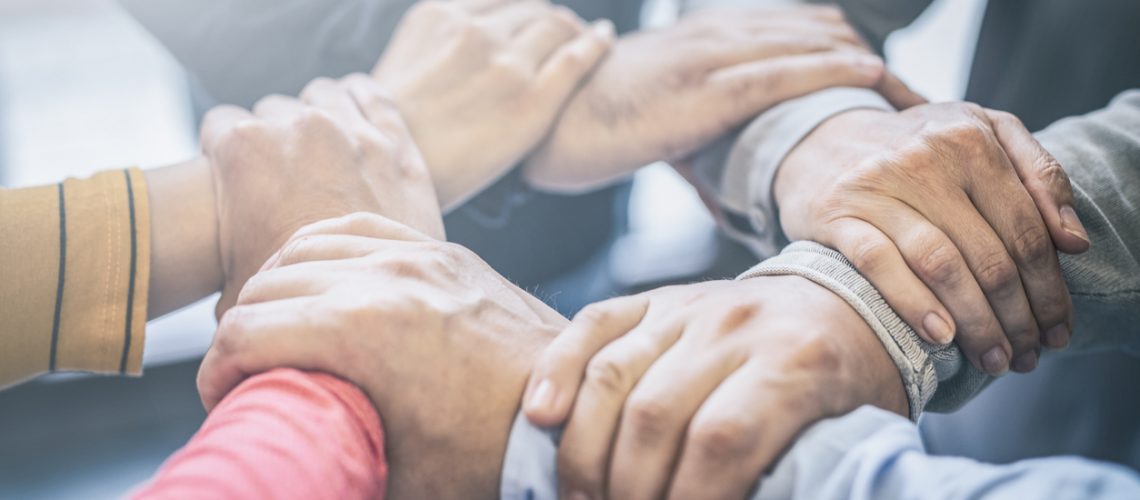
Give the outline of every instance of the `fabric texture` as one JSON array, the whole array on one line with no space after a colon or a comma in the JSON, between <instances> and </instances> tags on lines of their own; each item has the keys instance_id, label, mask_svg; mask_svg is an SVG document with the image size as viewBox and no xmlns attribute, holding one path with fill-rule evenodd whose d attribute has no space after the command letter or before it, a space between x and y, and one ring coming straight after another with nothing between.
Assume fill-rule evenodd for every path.
<instances>
[{"instance_id":1,"label":"fabric texture","mask_svg":"<svg viewBox=\"0 0 1140 500\"><path fill-rule=\"evenodd\" d=\"M753 500L790 499L969 498L1034 498L1089 499L1134 498L1140 495L1140 475L1126 468L1079 458L1061 457L1020 461L1010 465L991 465L964 458L931 456L926 454L916 427L905 419L881 409L865 406L847 415L818 422L802 434L769 474L761 478L748 498ZM502 498L508 500L557 500L556 456L560 438L558 432L535 427L520 413L515 420L507 450L501 486Z\"/></svg>"},{"instance_id":2,"label":"fabric texture","mask_svg":"<svg viewBox=\"0 0 1140 500\"><path fill-rule=\"evenodd\" d=\"M149 204L144 175L136 169L101 172L87 179L69 179L55 185L17 189L0 189L0 302L0 330L5 338L5 348L0 354L0 388L49 371L85 371L108 374L141 375L149 280L150 248Z\"/></svg>"},{"instance_id":3,"label":"fabric texture","mask_svg":"<svg viewBox=\"0 0 1140 500\"><path fill-rule=\"evenodd\" d=\"M388 475L380 418L366 395L354 385L329 375L286 369L277 369L250 378L229 394L210 414L198 433L179 451L167 460L149 483L132 494L135 499L182 499L186 498L336 500L384 498Z\"/></svg>"},{"instance_id":4,"label":"fabric texture","mask_svg":"<svg viewBox=\"0 0 1140 500\"><path fill-rule=\"evenodd\" d=\"M1054 155L1070 175L1075 195L1074 207L1089 232L1093 244L1090 251L1078 256L1061 255L1061 265L1077 311L1070 351L1109 349L1140 355L1140 261L1136 252L1140 247L1140 155L1140 90L1123 93L1105 110L1060 121L1037 136L1042 145ZM917 418L916 408L937 411L950 411L963 405L993 379L966 362L957 348L933 349L883 303L880 295L838 254L811 242L791 245L780 256L762 263L741 276L746 277L776 274L796 274L817 282L841 296L867 319L900 370L911 402L912 418ZM923 383L913 383L918 372L922 381L933 371L938 381L932 395Z\"/></svg>"}]
</instances>

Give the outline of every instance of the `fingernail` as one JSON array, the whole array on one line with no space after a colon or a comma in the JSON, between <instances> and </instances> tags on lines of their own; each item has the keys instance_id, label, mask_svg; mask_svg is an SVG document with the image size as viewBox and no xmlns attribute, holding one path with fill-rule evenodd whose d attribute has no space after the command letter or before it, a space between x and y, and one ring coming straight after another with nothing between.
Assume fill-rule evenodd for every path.
<instances>
[{"instance_id":1,"label":"fingernail","mask_svg":"<svg viewBox=\"0 0 1140 500\"><path fill-rule=\"evenodd\" d=\"M931 312L923 319L923 327L932 340L939 344L945 345L953 340L953 331L949 323L942 318L939 314Z\"/></svg>"},{"instance_id":2,"label":"fingernail","mask_svg":"<svg viewBox=\"0 0 1140 500\"><path fill-rule=\"evenodd\" d=\"M1068 205L1064 205L1059 210L1062 228L1068 233L1088 243L1091 243L1088 235L1074 209Z\"/></svg>"},{"instance_id":3,"label":"fingernail","mask_svg":"<svg viewBox=\"0 0 1140 500\"><path fill-rule=\"evenodd\" d=\"M1059 324L1047 330L1045 334L1045 339L1048 346L1055 349L1062 349L1068 346L1070 333L1066 324Z\"/></svg>"},{"instance_id":4,"label":"fingernail","mask_svg":"<svg viewBox=\"0 0 1140 500\"><path fill-rule=\"evenodd\" d=\"M1034 370L1037 364L1038 357L1036 351L1029 351L1017 357L1013 364L1016 371L1024 373Z\"/></svg>"},{"instance_id":5,"label":"fingernail","mask_svg":"<svg viewBox=\"0 0 1140 500\"><path fill-rule=\"evenodd\" d=\"M1008 369L1008 360L1004 350L999 346L993 348L984 354L981 360L984 370L991 375L996 376L1004 374Z\"/></svg>"},{"instance_id":6,"label":"fingernail","mask_svg":"<svg viewBox=\"0 0 1140 500\"><path fill-rule=\"evenodd\" d=\"M536 387L529 400L529 405L530 409L549 411L554 402L554 387L552 383L549 379L543 379Z\"/></svg>"}]
</instances>

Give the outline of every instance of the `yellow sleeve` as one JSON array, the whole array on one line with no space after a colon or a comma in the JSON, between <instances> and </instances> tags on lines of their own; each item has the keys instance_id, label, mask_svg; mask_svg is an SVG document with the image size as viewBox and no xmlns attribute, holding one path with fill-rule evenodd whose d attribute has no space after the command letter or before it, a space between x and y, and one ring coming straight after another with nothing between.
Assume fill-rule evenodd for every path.
<instances>
[{"instance_id":1,"label":"yellow sleeve","mask_svg":"<svg viewBox=\"0 0 1140 500\"><path fill-rule=\"evenodd\" d=\"M0 191L0 388L48 371L86 371L99 373L140 375L144 341L150 264L150 218L145 177L138 169L102 172L87 179L69 179L57 185Z\"/></svg>"}]
</instances>

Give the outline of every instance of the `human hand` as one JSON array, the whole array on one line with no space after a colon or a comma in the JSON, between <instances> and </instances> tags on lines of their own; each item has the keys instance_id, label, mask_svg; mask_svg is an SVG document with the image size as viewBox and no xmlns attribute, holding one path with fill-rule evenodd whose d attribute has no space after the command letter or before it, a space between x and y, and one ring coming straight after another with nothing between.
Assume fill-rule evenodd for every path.
<instances>
[{"instance_id":1,"label":"human hand","mask_svg":"<svg viewBox=\"0 0 1140 500\"><path fill-rule=\"evenodd\" d=\"M1054 248L1075 254L1089 249L1088 236L1072 208L1072 190L1064 170L1014 116L966 104L941 104L916 107L901 113L861 110L842 113L823 123L789 154L778 171L774 190L782 225L789 238L814 240L839 250L873 283L893 309L927 341L942 344L955 340L974 367L998 376L1010 368L1023 373L1035 368L1041 344L1058 349L1067 345L1072 325L1072 305Z\"/></svg>"},{"instance_id":2,"label":"human hand","mask_svg":"<svg viewBox=\"0 0 1140 500\"><path fill-rule=\"evenodd\" d=\"M377 212L415 226L437 238L443 238L443 228L429 173L399 114L378 87L365 76L338 82L318 78L302 92L300 100L281 96L267 96L254 107L253 113L228 105L211 110L204 119L201 136L204 154L210 160L216 191L220 252L226 282L216 311L219 317L233 304L244 283L288 237L305 224L358 211Z\"/></svg>"},{"instance_id":3,"label":"human hand","mask_svg":"<svg viewBox=\"0 0 1140 500\"><path fill-rule=\"evenodd\" d=\"M477 193L516 165L547 133L565 103L612 44L613 26L607 20L588 26L566 7L554 7L544 0L463 0L451 2L431 1L419 2L405 17L373 73L375 78L391 91L425 157L444 208L454 207Z\"/></svg>"},{"instance_id":4,"label":"human hand","mask_svg":"<svg viewBox=\"0 0 1140 500\"><path fill-rule=\"evenodd\" d=\"M551 426L566 422L558 454L559 487L562 498L576 491L588 498L742 498L801 430L821 419L845 413L867 403L907 415L907 400L896 368L880 342L861 317L838 296L808 280L792 275L669 287L587 306L538 359L524 397L524 413L536 425Z\"/></svg>"},{"instance_id":5,"label":"human hand","mask_svg":"<svg viewBox=\"0 0 1140 500\"><path fill-rule=\"evenodd\" d=\"M245 377L280 366L327 372L354 382L370 396L383 418L391 472L388 492L392 498L488 498L496 495L507 439L534 355L568 322L540 301L514 286L467 249L432 238L373 214L356 214L313 224L299 231L242 290L238 304L222 318L214 343L203 361L197 384L206 407L211 408Z\"/></svg>"},{"instance_id":6,"label":"human hand","mask_svg":"<svg viewBox=\"0 0 1140 500\"><path fill-rule=\"evenodd\" d=\"M524 179L537 187L557 191L580 191L594 188L629 174L641 166L660 160L678 161L777 103L822 89L838 86L878 87L905 107L921 100L884 69L882 60L872 55L836 7L799 7L776 9L716 9L689 14L671 28L636 33L621 38L564 111L550 136L525 162Z\"/></svg>"}]
</instances>

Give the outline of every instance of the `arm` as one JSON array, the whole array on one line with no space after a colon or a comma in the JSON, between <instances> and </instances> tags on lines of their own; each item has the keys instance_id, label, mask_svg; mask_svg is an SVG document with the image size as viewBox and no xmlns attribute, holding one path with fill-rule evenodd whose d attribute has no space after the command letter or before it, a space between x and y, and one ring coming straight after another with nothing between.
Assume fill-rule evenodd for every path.
<instances>
[{"instance_id":1,"label":"arm","mask_svg":"<svg viewBox=\"0 0 1140 500\"><path fill-rule=\"evenodd\" d=\"M1067 284L1073 291L1073 302L1076 310L1071 347L1078 349L1110 348L1135 353L1140 351L1140 334L1136 326L1140 320L1140 267L1134 250L1140 245L1140 230L1135 207L1140 206L1140 172L1135 163L1140 147L1140 91L1122 93L1106 110L1060 121L1037 135L1042 144L1058 161L1073 180L1073 207L1080 218L1087 221L1092 246L1085 255L1061 255L1061 265ZM884 342L905 380L915 380L907 386L912 408L946 412L964 404L992 379L964 361L958 347L938 346L923 340L884 303L880 295L837 253L807 242L789 247L783 254L759 265L744 276L796 273L824 273L840 285L832 289L847 296L852 306L875 312L868 320ZM1044 182L1058 173L1047 169L1038 172ZM1070 341L1066 334L1060 340L1048 342L1062 347Z\"/></svg>"},{"instance_id":2,"label":"arm","mask_svg":"<svg viewBox=\"0 0 1140 500\"><path fill-rule=\"evenodd\" d=\"M751 120L740 132L719 139L690 158L696 187L718 201L718 219L727 234L747 245L761 258L775 255L788 241L781 228L772 188L777 170L790 151L817 126L831 117L846 111L861 109L893 110L895 105L909 105L915 101L888 100L873 90L857 88L831 88L780 103ZM910 24L929 6L932 0L910 1L884 0L842 0L837 2L792 0L687 0L682 7L683 13L724 6L761 6L801 3L836 4L842 8L844 20L854 27L878 54L882 54L882 45L889 34Z\"/></svg>"},{"instance_id":3,"label":"arm","mask_svg":"<svg viewBox=\"0 0 1140 500\"><path fill-rule=\"evenodd\" d=\"M149 483L130 496L137 499L204 497L223 499L368 499L384 497L387 477L383 438L379 416L364 393L349 383L328 375L281 369L254 376L232 392L209 416L201 428L185 446L165 462Z\"/></svg>"},{"instance_id":4,"label":"arm","mask_svg":"<svg viewBox=\"0 0 1140 500\"><path fill-rule=\"evenodd\" d=\"M218 291L221 283L211 172L205 159L198 160L146 171L134 169L103 172L88 179L70 179L56 185L0 191L0 227L6 236L0 246L0 268L5 288L0 294L0 329L5 347L0 355L0 387L50 371L85 371L140 375L146 321Z\"/></svg>"},{"instance_id":5,"label":"arm","mask_svg":"<svg viewBox=\"0 0 1140 500\"><path fill-rule=\"evenodd\" d=\"M863 407L847 415L819 422L805 431L767 474L755 479L751 500L780 499L815 499L936 498L948 491L962 497L999 496L1035 498L1125 498L1140 495L1140 480L1133 471L1115 465L1068 457L1025 460L1006 465L983 464L969 459L926 455L917 428L910 422L894 414L871 407ZM503 498L556 498L558 485L556 455L561 441L556 432L541 429L531 424L520 414L514 423L505 461L501 490Z\"/></svg>"}]
</instances>

